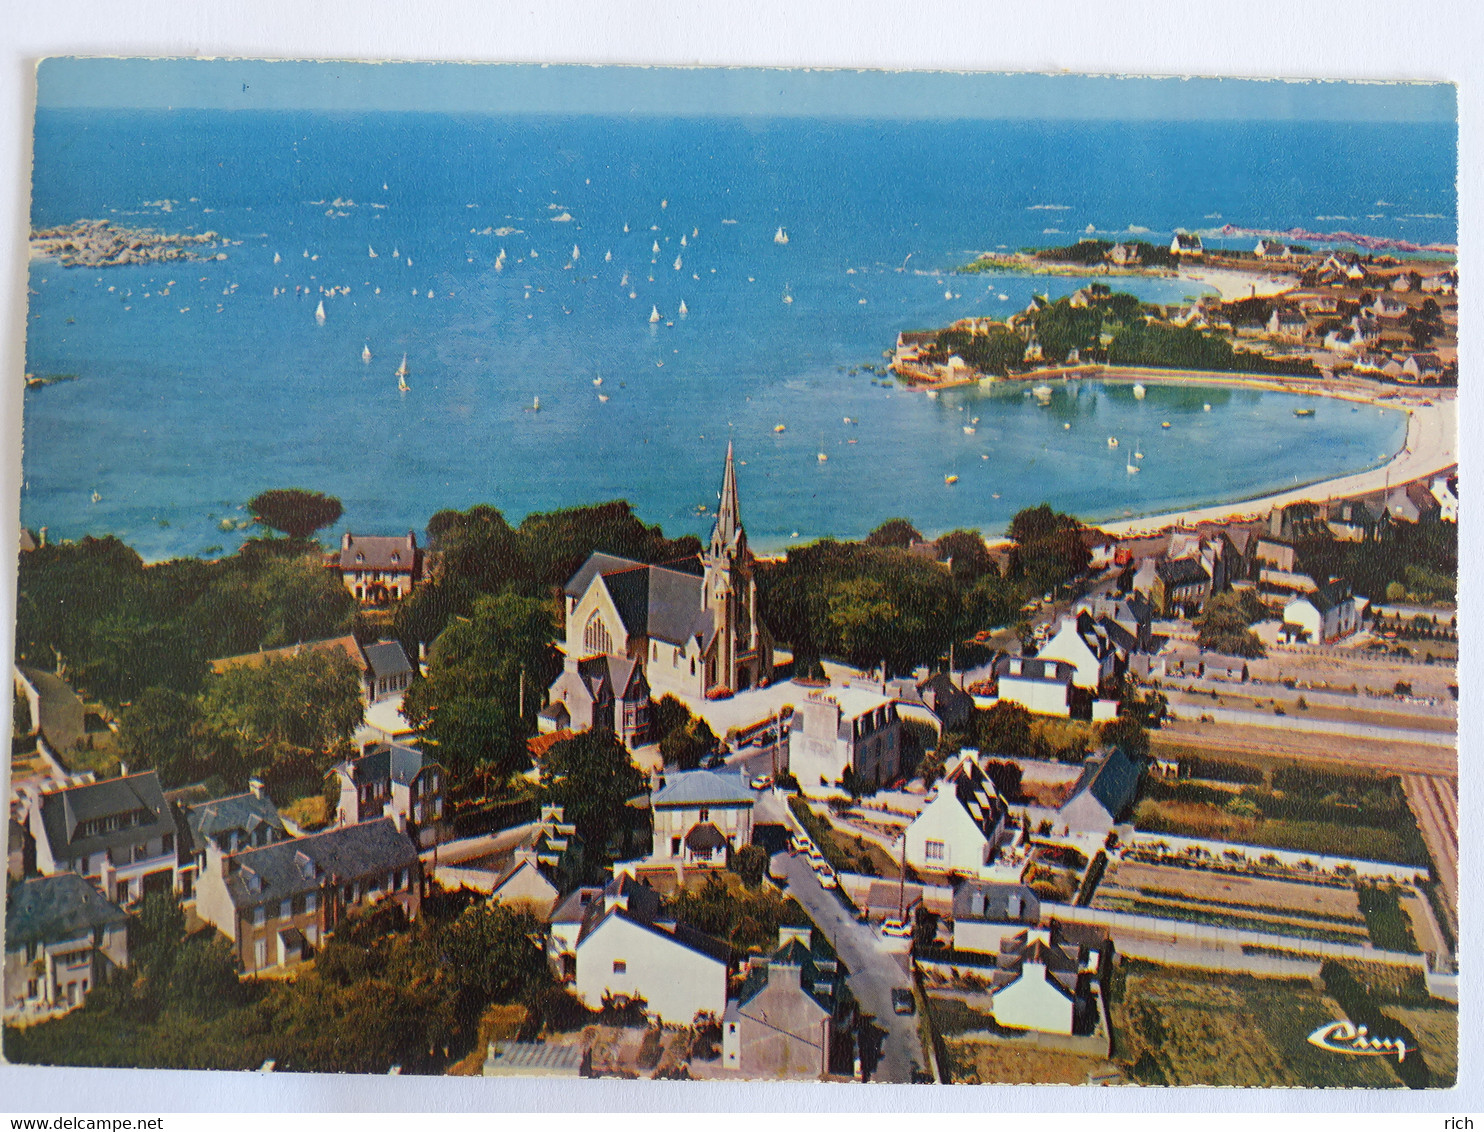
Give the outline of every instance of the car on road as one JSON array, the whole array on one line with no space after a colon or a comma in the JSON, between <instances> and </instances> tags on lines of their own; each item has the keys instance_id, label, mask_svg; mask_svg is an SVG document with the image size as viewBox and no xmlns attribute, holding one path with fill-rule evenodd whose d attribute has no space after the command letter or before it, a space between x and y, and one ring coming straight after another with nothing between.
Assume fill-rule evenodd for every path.
<instances>
[{"instance_id":1,"label":"car on road","mask_svg":"<svg viewBox=\"0 0 1484 1132\"><path fill-rule=\"evenodd\" d=\"M811 843L805 838L798 835L792 835L789 841L789 849L792 854L805 853L807 854L811 847Z\"/></svg>"},{"instance_id":2,"label":"car on road","mask_svg":"<svg viewBox=\"0 0 1484 1132\"><path fill-rule=\"evenodd\" d=\"M891 990L891 1001L894 1012L899 1015L913 1015L916 1011L916 1005L911 989L906 987L896 987Z\"/></svg>"},{"instance_id":3,"label":"car on road","mask_svg":"<svg viewBox=\"0 0 1484 1132\"><path fill-rule=\"evenodd\" d=\"M821 886L826 889L833 889L838 888L838 880L833 871L826 871L819 874L819 882Z\"/></svg>"},{"instance_id":4,"label":"car on road","mask_svg":"<svg viewBox=\"0 0 1484 1132\"><path fill-rule=\"evenodd\" d=\"M910 938L913 933L913 928L910 920L893 919L884 920L880 929L883 935L898 938Z\"/></svg>"},{"instance_id":5,"label":"car on road","mask_svg":"<svg viewBox=\"0 0 1484 1132\"><path fill-rule=\"evenodd\" d=\"M766 775L752 778L751 785L753 790L765 790L773 787L773 777Z\"/></svg>"}]
</instances>

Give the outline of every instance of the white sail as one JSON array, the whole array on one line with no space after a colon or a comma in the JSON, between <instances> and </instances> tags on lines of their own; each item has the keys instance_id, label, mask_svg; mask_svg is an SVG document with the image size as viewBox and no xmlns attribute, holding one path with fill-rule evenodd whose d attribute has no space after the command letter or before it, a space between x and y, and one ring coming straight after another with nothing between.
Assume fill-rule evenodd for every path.
<instances>
[{"instance_id":1,"label":"white sail","mask_svg":"<svg viewBox=\"0 0 1484 1132\"><path fill-rule=\"evenodd\" d=\"M682 259L678 254L673 265L675 270L680 270L682 266Z\"/></svg>"},{"instance_id":2,"label":"white sail","mask_svg":"<svg viewBox=\"0 0 1484 1132\"><path fill-rule=\"evenodd\" d=\"M394 249L392 253L393 258L401 258L398 250L394 245Z\"/></svg>"},{"instance_id":3,"label":"white sail","mask_svg":"<svg viewBox=\"0 0 1484 1132\"><path fill-rule=\"evenodd\" d=\"M274 254L273 261L274 264L281 264L281 258L279 253L275 252Z\"/></svg>"},{"instance_id":4,"label":"white sail","mask_svg":"<svg viewBox=\"0 0 1484 1132\"><path fill-rule=\"evenodd\" d=\"M620 281L620 286L623 287L628 286L629 282L629 277L627 272L625 270Z\"/></svg>"},{"instance_id":5,"label":"white sail","mask_svg":"<svg viewBox=\"0 0 1484 1132\"><path fill-rule=\"evenodd\" d=\"M401 363L395 373L400 379L406 377L410 372L407 362L407 355L404 353Z\"/></svg>"},{"instance_id":6,"label":"white sail","mask_svg":"<svg viewBox=\"0 0 1484 1132\"><path fill-rule=\"evenodd\" d=\"M678 308L678 314L682 317L688 316L688 309L683 299L682 299Z\"/></svg>"},{"instance_id":7,"label":"white sail","mask_svg":"<svg viewBox=\"0 0 1484 1132\"><path fill-rule=\"evenodd\" d=\"M648 321L652 324L657 323L661 321L661 317L657 309L657 306L652 306L652 311Z\"/></svg>"},{"instance_id":8,"label":"white sail","mask_svg":"<svg viewBox=\"0 0 1484 1132\"><path fill-rule=\"evenodd\" d=\"M322 325L326 319L326 314L322 300L320 300L315 311L315 318L317 322Z\"/></svg>"},{"instance_id":9,"label":"white sail","mask_svg":"<svg viewBox=\"0 0 1484 1132\"><path fill-rule=\"evenodd\" d=\"M369 363L372 359L372 354L367 344L363 344L362 359L364 363Z\"/></svg>"},{"instance_id":10,"label":"white sail","mask_svg":"<svg viewBox=\"0 0 1484 1132\"><path fill-rule=\"evenodd\" d=\"M406 393L410 391L410 387L406 382L404 377L398 376L398 388L400 393Z\"/></svg>"},{"instance_id":11,"label":"white sail","mask_svg":"<svg viewBox=\"0 0 1484 1132\"><path fill-rule=\"evenodd\" d=\"M605 262L612 262L612 257L611 250L605 252Z\"/></svg>"},{"instance_id":12,"label":"white sail","mask_svg":"<svg viewBox=\"0 0 1484 1132\"><path fill-rule=\"evenodd\" d=\"M626 222L623 227L623 231L626 235L630 230L629 226Z\"/></svg>"},{"instance_id":13,"label":"white sail","mask_svg":"<svg viewBox=\"0 0 1484 1132\"><path fill-rule=\"evenodd\" d=\"M378 258L378 256L374 249L374 246L368 245L368 258Z\"/></svg>"},{"instance_id":14,"label":"white sail","mask_svg":"<svg viewBox=\"0 0 1484 1132\"><path fill-rule=\"evenodd\" d=\"M784 228L780 226L775 233L774 240L775 244L786 245L789 241L789 237Z\"/></svg>"},{"instance_id":15,"label":"white sail","mask_svg":"<svg viewBox=\"0 0 1484 1132\"><path fill-rule=\"evenodd\" d=\"M580 251L578 246L575 243L571 255L572 260L575 261L580 258Z\"/></svg>"},{"instance_id":16,"label":"white sail","mask_svg":"<svg viewBox=\"0 0 1484 1132\"><path fill-rule=\"evenodd\" d=\"M683 233L680 240L680 246L684 247L687 246L687 241L686 237Z\"/></svg>"},{"instance_id":17,"label":"white sail","mask_svg":"<svg viewBox=\"0 0 1484 1132\"><path fill-rule=\"evenodd\" d=\"M1135 383L1132 389L1133 395L1136 399L1144 399L1146 392L1146 388L1140 383Z\"/></svg>"},{"instance_id":18,"label":"white sail","mask_svg":"<svg viewBox=\"0 0 1484 1132\"><path fill-rule=\"evenodd\" d=\"M698 227L694 228L691 235L693 239L698 237L699 233Z\"/></svg>"},{"instance_id":19,"label":"white sail","mask_svg":"<svg viewBox=\"0 0 1484 1132\"><path fill-rule=\"evenodd\" d=\"M660 252L660 247L658 241L654 240L652 247L652 254L656 255Z\"/></svg>"}]
</instances>

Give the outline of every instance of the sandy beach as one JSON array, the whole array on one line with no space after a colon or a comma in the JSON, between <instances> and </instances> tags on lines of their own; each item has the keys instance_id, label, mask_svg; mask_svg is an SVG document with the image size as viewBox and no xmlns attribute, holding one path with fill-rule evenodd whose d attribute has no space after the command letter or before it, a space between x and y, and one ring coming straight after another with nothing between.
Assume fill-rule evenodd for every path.
<instances>
[{"instance_id":1,"label":"sandy beach","mask_svg":"<svg viewBox=\"0 0 1484 1132\"><path fill-rule=\"evenodd\" d=\"M1432 475L1457 465L1457 402L1452 390L1435 392L1427 401L1386 401L1387 407L1407 409L1409 415L1406 443L1390 462L1380 468L1322 481L1262 497L1153 516L1097 523L1100 530L1119 537L1150 535L1171 527L1262 519L1274 508L1298 502L1325 502L1381 490ZM1356 390L1335 391L1342 399L1381 405L1379 399L1362 397Z\"/></svg>"},{"instance_id":2,"label":"sandy beach","mask_svg":"<svg viewBox=\"0 0 1484 1132\"><path fill-rule=\"evenodd\" d=\"M1193 268L1182 267L1178 273L1180 278L1205 285L1218 291L1223 302L1229 302L1252 297L1269 297L1293 290L1299 286L1299 280L1293 275L1266 275L1258 273L1212 268Z\"/></svg>"}]
</instances>

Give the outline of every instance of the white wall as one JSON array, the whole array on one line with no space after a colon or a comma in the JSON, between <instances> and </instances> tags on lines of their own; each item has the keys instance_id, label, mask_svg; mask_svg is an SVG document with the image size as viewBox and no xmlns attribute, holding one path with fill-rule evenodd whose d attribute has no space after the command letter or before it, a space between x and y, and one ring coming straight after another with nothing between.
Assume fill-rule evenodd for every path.
<instances>
[{"instance_id":1,"label":"white wall","mask_svg":"<svg viewBox=\"0 0 1484 1132\"><path fill-rule=\"evenodd\" d=\"M727 972L725 963L687 948L662 934L611 913L577 947L576 977L571 989L591 1008L600 1008L605 992L644 998L650 1013L679 1024L689 1024L698 1011L710 1011L720 1017L726 1006ZM623 962L625 971L614 972L614 961Z\"/></svg>"},{"instance_id":2,"label":"white wall","mask_svg":"<svg viewBox=\"0 0 1484 1132\"><path fill-rule=\"evenodd\" d=\"M950 783L943 782L938 785L938 794L907 828L906 861L915 868L940 871L952 870L977 871L985 862L987 841L957 798ZM928 859L926 845L928 840L941 841L945 847L941 859Z\"/></svg>"},{"instance_id":3,"label":"white wall","mask_svg":"<svg viewBox=\"0 0 1484 1132\"><path fill-rule=\"evenodd\" d=\"M1023 964L1021 977L996 993L993 998L993 1011L996 1022L1005 1026L1069 1035L1072 1031L1074 1003L1056 987L1047 982L1045 965L1027 961Z\"/></svg>"},{"instance_id":4,"label":"white wall","mask_svg":"<svg viewBox=\"0 0 1484 1132\"><path fill-rule=\"evenodd\" d=\"M1002 675L999 679L999 701L1019 704L1032 713L1064 717L1070 717L1068 690L1064 685L1047 681L1023 679Z\"/></svg>"}]
</instances>

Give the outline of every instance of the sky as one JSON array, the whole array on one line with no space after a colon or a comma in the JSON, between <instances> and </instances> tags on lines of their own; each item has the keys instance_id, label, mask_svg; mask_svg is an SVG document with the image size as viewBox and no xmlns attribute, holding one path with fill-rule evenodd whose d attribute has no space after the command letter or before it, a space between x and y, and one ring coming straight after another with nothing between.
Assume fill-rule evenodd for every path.
<instances>
[{"instance_id":1,"label":"sky","mask_svg":"<svg viewBox=\"0 0 1484 1132\"><path fill-rule=\"evenodd\" d=\"M38 64L38 108L354 110L564 114L596 113L685 116L697 114L887 118L1115 119L1119 120L1254 119L1408 122L1454 122L1457 114L1456 88L1450 84L1188 78L1133 78L1113 76L743 68L619 67L430 63L395 63L56 57Z\"/></svg>"}]
</instances>

